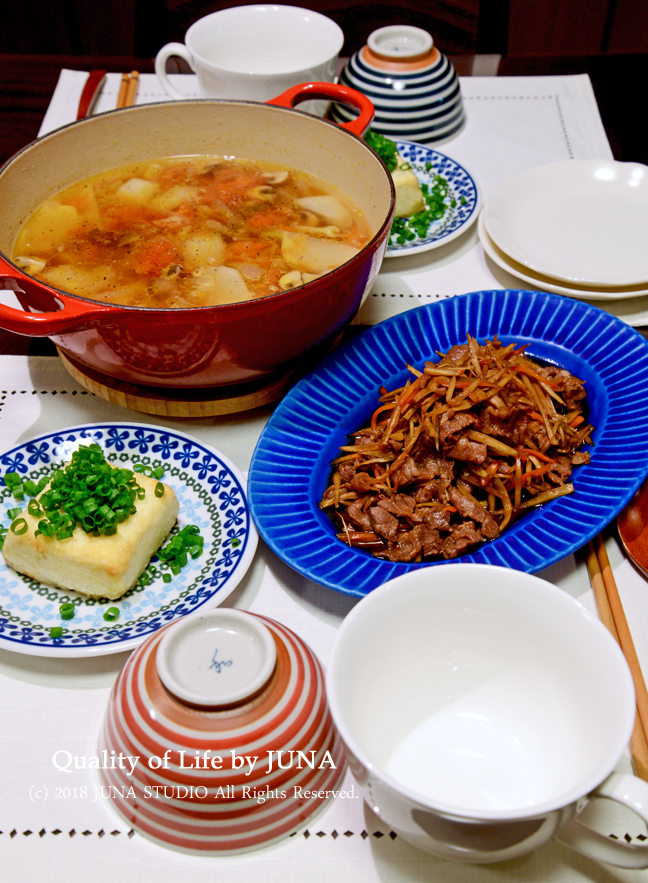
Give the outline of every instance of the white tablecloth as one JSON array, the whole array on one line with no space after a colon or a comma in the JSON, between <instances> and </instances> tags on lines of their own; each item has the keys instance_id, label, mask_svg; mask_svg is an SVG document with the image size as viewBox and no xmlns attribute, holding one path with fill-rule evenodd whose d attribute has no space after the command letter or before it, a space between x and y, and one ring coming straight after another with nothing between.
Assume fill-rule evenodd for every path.
<instances>
[{"instance_id":1,"label":"white tablecloth","mask_svg":"<svg viewBox=\"0 0 648 883\"><path fill-rule=\"evenodd\" d=\"M87 771L57 772L51 758L62 749L80 757L94 755L98 731L111 686L126 658L125 654L85 660L52 660L23 656L0 648L0 694L4 704L0 729L0 854L3 881L92 881L189 879L193 881L311 883L397 883L494 883L647 881L647 873L604 868L553 843L522 859L496 866L471 867L438 860L413 849L392 834L359 798L336 801L306 829L274 849L246 857L216 858L184 856L158 846L129 831L102 799L95 800L94 782ZM442 149L474 172L485 198L502 179L533 165L566 158L611 157L587 77L565 78L474 78L461 81L469 118L465 131ZM103 402L78 386L55 358L0 356L0 450L45 431L90 421L135 419L145 423L161 422ZM359 320L370 323L429 300L471 290L502 287L485 260L474 229L455 242L424 255L386 262ZM274 616L302 636L326 664L334 633L354 601L292 573L262 543L248 575L226 604ZM245 414L199 421L166 421L218 448L246 471L254 446L271 408ZM644 602L646 583L624 559L611 533L607 545L640 657L648 667L648 623ZM85 75L64 70L43 126L43 133L73 119ZM611 836L642 842L647 830L636 818L600 802L588 811L597 828ZM583 563L572 556L542 574L591 608L595 607ZM119 78L111 75L96 111L114 108ZM162 98L154 77L142 76L138 102ZM179 77L180 86L191 95L193 77ZM629 769L627 756L618 768Z\"/></svg>"},{"instance_id":2,"label":"white tablecloth","mask_svg":"<svg viewBox=\"0 0 648 883\"><path fill-rule=\"evenodd\" d=\"M272 850L248 857L206 858L183 856L152 844L130 830L94 792L95 780L83 769L64 774L57 771L51 758L60 750L82 758L95 755L98 731L112 685L128 654L81 660L53 660L20 655L0 648L0 693L3 711L0 727L0 856L4 880L92 881L180 879L184 873L194 881L328 883L333 879L355 883L417 883L422 880L521 883L540 881L646 881L645 873L602 869L557 844L549 844L532 856L501 865L481 868L457 865L424 855L401 841L357 798L337 800L304 831ZM0 356L0 451L47 430L94 421L137 420L144 423L160 422L104 402L76 385L57 358ZM325 665L336 629L355 601L295 574L261 543L249 573L225 604L275 617L303 637ZM197 421L166 420L167 425L195 436L219 449L246 471L256 442L271 409L266 407L246 415ZM622 556L612 535L607 543L639 654L648 668L648 622L644 600L647 585ZM541 574L594 610L594 603L583 563L572 556ZM598 827L606 834L635 840L646 835L645 827L634 817L600 803L591 811ZM629 769L629 759L624 757L619 769ZM5 590L0 580L0 603Z\"/></svg>"}]
</instances>

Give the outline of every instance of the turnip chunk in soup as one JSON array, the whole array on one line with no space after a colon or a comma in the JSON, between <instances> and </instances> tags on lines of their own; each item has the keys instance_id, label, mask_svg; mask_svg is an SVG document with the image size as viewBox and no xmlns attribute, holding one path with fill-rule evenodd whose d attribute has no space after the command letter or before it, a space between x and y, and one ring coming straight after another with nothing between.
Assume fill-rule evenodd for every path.
<instances>
[{"instance_id":1,"label":"turnip chunk in soup","mask_svg":"<svg viewBox=\"0 0 648 883\"><path fill-rule=\"evenodd\" d=\"M13 251L13 262L27 273L56 288L94 300L150 308L186 308L240 302L288 290L322 276L354 257L373 235L362 210L338 188L304 172L261 162L202 156L158 159L112 169L83 181L51 197L32 214L19 233Z\"/></svg>"}]
</instances>

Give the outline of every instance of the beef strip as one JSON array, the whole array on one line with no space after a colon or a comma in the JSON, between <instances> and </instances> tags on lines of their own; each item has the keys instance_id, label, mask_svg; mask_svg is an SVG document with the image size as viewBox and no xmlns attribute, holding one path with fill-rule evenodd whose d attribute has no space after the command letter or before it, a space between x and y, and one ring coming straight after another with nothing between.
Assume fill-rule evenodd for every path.
<instances>
[{"instance_id":1,"label":"beef strip","mask_svg":"<svg viewBox=\"0 0 648 883\"><path fill-rule=\"evenodd\" d=\"M465 356L470 353L470 346L467 344L458 344L451 347L446 354L446 358L455 364L462 361Z\"/></svg>"},{"instance_id":2,"label":"beef strip","mask_svg":"<svg viewBox=\"0 0 648 883\"><path fill-rule=\"evenodd\" d=\"M450 531L450 513L447 508L437 507L428 507L421 510L423 522L431 529L446 531Z\"/></svg>"},{"instance_id":3,"label":"beef strip","mask_svg":"<svg viewBox=\"0 0 648 883\"><path fill-rule=\"evenodd\" d=\"M423 539L423 545L422 549L425 557L439 557L443 554L444 546L444 542L439 531L424 524Z\"/></svg>"},{"instance_id":4,"label":"beef strip","mask_svg":"<svg viewBox=\"0 0 648 883\"><path fill-rule=\"evenodd\" d=\"M417 503L427 503L442 499L448 483L438 479L436 479L419 486L416 491L415 498Z\"/></svg>"},{"instance_id":5,"label":"beef strip","mask_svg":"<svg viewBox=\"0 0 648 883\"><path fill-rule=\"evenodd\" d=\"M571 463L571 457L565 456L556 456L555 458L556 462L552 465L551 469L547 472L547 476L551 481L557 485L564 485L570 477L572 472Z\"/></svg>"},{"instance_id":6,"label":"beef strip","mask_svg":"<svg viewBox=\"0 0 648 883\"><path fill-rule=\"evenodd\" d=\"M357 459L341 462L338 467L338 471L340 475L342 484L346 484L352 481L357 471L361 461Z\"/></svg>"},{"instance_id":7,"label":"beef strip","mask_svg":"<svg viewBox=\"0 0 648 883\"><path fill-rule=\"evenodd\" d=\"M484 540L481 534L476 528L473 523L468 521L461 524L454 528L449 536L445 540L443 548L444 558L449 559L457 557Z\"/></svg>"},{"instance_id":8,"label":"beef strip","mask_svg":"<svg viewBox=\"0 0 648 883\"><path fill-rule=\"evenodd\" d=\"M480 442L473 441L462 436L453 447L449 451L445 452L446 456L453 458L457 460L473 462L479 464L483 463L486 460L488 451L486 445Z\"/></svg>"},{"instance_id":9,"label":"beef strip","mask_svg":"<svg viewBox=\"0 0 648 883\"><path fill-rule=\"evenodd\" d=\"M394 541L397 535L399 524L398 520L383 507L376 505L369 508L368 512L371 522L374 531L381 536L390 541Z\"/></svg>"},{"instance_id":10,"label":"beef strip","mask_svg":"<svg viewBox=\"0 0 648 883\"><path fill-rule=\"evenodd\" d=\"M402 493L396 494L391 497L385 497L381 498L377 505L385 509L389 512L397 517L401 517L410 518L414 517L414 513L415 501L414 497Z\"/></svg>"},{"instance_id":11,"label":"beef strip","mask_svg":"<svg viewBox=\"0 0 648 883\"><path fill-rule=\"evenodd\" d=\"M458 413L451 417L444 420L445 414L443 416L440 423L439 436L440 442L456 443L457 439L456 436L462 431L476 422L476 417L465 411Z\"/></svg>"},{"instance_id":12,"label":"beef strip","mask_svg":"<svg viewBox=\"0 0 648 883\"><path fill-rule=\"evenodd\" d=\"M450 487L448 491L448 496L450 501L464 519L470 519L477 522L481 525L481 532L486 538L491 539L499 535L499 529L497 523L491 514L477 500L468 497L463 494L455 487Z\"/></svg>"},{"instance_id":13,"label":"beef strip","mask_svg":"<svg viewBox=\"0 0 648 883\"><path fill-rule=\"evenodd\" d=\"M417 525L410 531L399 533L394 543L390 542L388 550L378 552L377 556L389 559L394 562L409 562L416 558L423 548L423 544L426 528L422 525Z\"/></svg>"},{"instance_id":14,"label":"beef strip","mask_svg":"<svg viewBox=\"0 0 648 883\"><path fill-rule=\"evenodd\" d=\"M359 501L355 501L346 506L346 513L351 520L354 526L358 527L364 531L371 532L375 529L369 516Z\"/></svg>"},{"instance_id":15,"label":"beef strip","mask_svg":"<svg viewBox=\"0 0 648 883\"><path fill-rule=\"evenodd\" d=\"M537 370L539 374L548 380L559 385L561 389L561 396L568 410L574 410L586 395L583 381L572 375L567 371L554 366L540 366Z\"/></svg>"}]
</instances>

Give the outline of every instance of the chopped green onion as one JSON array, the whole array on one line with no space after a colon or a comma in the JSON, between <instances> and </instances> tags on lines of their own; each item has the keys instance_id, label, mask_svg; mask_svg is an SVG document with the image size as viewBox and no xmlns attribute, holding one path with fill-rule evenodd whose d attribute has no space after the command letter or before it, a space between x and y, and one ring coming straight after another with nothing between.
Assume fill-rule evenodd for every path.
<instances>
[{"instance_id":1,"label":"chopped green onion","mask_svg":"<svg viewBox=\"0 0 648 883\"><path fill-rule=\"evenodd\" d=\"M24 497L24 488L22 480L18 473L9 472L4 475L4 483L11 491L15 500L22 500Z\"/></svg>"},{"instance_id":2,"label":"chopped green onion","mask_svg":"<svg viewBox=\"0 0 648 883\"><path fill-rule=\"evenodd\" d=\"M114 621L118 618L119 614L119 608L115 607L109 607L103 615L103 619L107 621Z\"/></svg>"},{"instance_id":3,"label":"chopped green onion","mask_svg":"<svg viewBox=\"0 0 648 883\"><path fill-rule=\"evenodd\" d=\"M62 627L58 626L59 627L54 627L50 628L49 633L51 638L59 638L63 636L63 631Z\"/></svg>"},{"instance_id":4,"label":"chopped green onion","mask_svg":"<svg viewBox=\"0 0 648 883\"><path fill-rule=\"evenodd\" d=\"M19 474L14 472L8 472L4 475L3 479L5 486L10 488L22 484L22 480Z\"/></svg>"},{"instance_id":5,"label":"chopped green onion","mask_svg":"<svg viewBox=\"0 0 648 883\"><path fill-rule=\"evenodd\" d=\"M48 478L43 476L38 483L36 483L30 479L26 480L23 484L24 491L32 498L37 496L41 492L48 482Z\"/></svg>"},{"instance_id":6,"label":"chopped green onion","mask_svg":"<svg viewBox=\"0 0 648 883\"><path fill-rule=\"evenodd\" d=\"M162 577L164 583L170 583L172 580L172 575L168 573L164 573Z\"/></svg>"},{"instance_id":7,"label":"chopped green onion","mask_svg":"<svg viewBox=\"0 0 648 883\"><path fill-rule=\"evenodd\" d=\"M23 518L19 518L12 522L11 527L12 533L18 536L24 534L28 529L27 521Z\"/></svg>"},{"instance_id":8,"label":"chopped green onion","mask_svg":"<svg viewBox=\"0 0 648 883\"><path fill-rule=\"evenodd\" d=\"M164 494L165 493L165 489L164 485L160 482L158 481L156 485L154 493L157 498L161 498Z\"/></svg>"},{"instance_id":9,"label":"chopped green onion","mask_svg":"<svg viewBox=\"0 0 648 883\"><path fill-rule=\"evenodd\" d=\"M152 477L156 479L160 479L164 477L165 472L163 467L157 467L152 473Z\"/></svg>"},{"instance_id":10,"label":"chopped green onion","mask_svg":"<svg viewBox=\"0 0 648 883\"><path fill-rule=\"evenodd\" d=\"M7 513L8 517L13 520L14 519L19 515L20 515L22 511L22 507L18 507L10 509L9 509Z\"/></svg>"},{"instance_id":11,"label":"chopped green onion","mask_svg":"<svg viewBox=\"0 0 648 883\"><path fill-rule=\"evenodd\" d=\"M144 498L146 492L137 482L132 470L113 466L106 461L103 449L96 442L86 446L82 445L72 455L71 462L64 468L53 473L50 479L42 477L37 484L27 480L25 487L30 496L40 495L39 501L31 500L28 506L29 514L40 519L35 535L51 538L65 539L70 537L78 525L87 533L95 536L115 534L118 525L136 512L135 501ZM20 476L8 472L3 479L8 486L15 488L20 484ZM10 517L15 518L21 510L17 509L13 515L9 512Z\"/></svg>"},{"instance_id":12,"label":"chopped green onion","mask_svg":"<svg viewBox=\"0 0 648 883\"><path fill-rule=\"evenodd\" d=\"M62 619L67 620L71 619L75 616L76 609L74 604L70 602L66 602L60 605L59 610Z\"/></svg>"},{"instance_id":13,"label":"chopped green onion","mask_svg":"<svg viewBox=\"0 0 648 883\"><path fill-rule=\"evenodd\" d=\"M390 172L394 170L398 163L398 153L395 143L390 139L379 133L370 129L364 134L364 139L369 146L382 158Z\"/></svg>"}]
</instances>

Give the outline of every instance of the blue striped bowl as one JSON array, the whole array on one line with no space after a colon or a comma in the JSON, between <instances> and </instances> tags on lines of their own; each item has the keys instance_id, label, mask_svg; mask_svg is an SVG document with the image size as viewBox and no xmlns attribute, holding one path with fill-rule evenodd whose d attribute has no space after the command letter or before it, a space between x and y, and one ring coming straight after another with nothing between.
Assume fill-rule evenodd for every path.
<instances>
[{"instance_id":1,"label":"blue striped bowl","mask_svg":"<svg viewBox=\"0 0 648 883\"><path fill-rule=\"evenodd\" d=\"M405 26L380 28L370 36L367 46L352 56L340 77L340 83L361 92L371 100L376 110L372 126L373 130L393 139L403 139L425 144L440 143L456 135L466 122L458 76L450 61L433 46L431 36L421 29ZM356 111L343 105L334 104L331 111L333 119L339 123L348 122L357 115Z\"/></svg>"}]
</instances>

